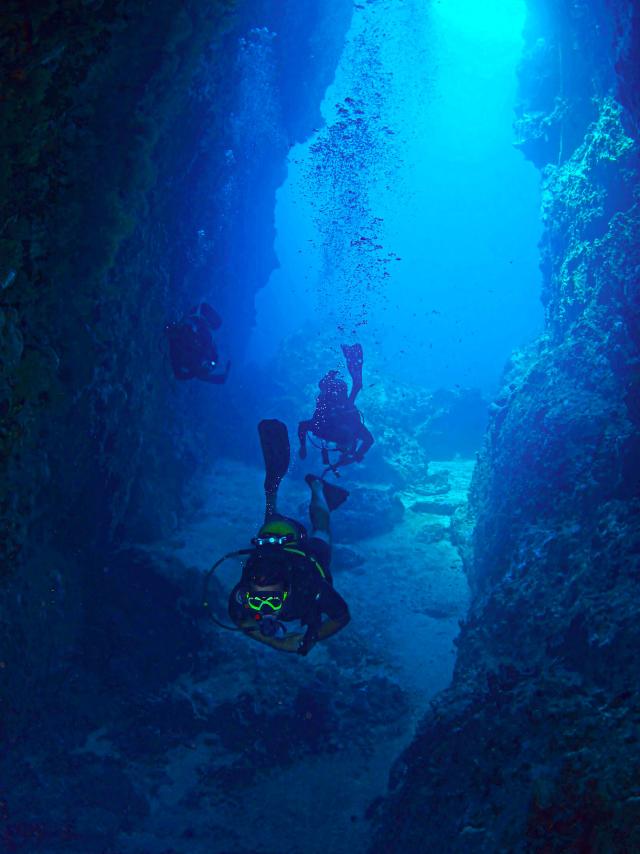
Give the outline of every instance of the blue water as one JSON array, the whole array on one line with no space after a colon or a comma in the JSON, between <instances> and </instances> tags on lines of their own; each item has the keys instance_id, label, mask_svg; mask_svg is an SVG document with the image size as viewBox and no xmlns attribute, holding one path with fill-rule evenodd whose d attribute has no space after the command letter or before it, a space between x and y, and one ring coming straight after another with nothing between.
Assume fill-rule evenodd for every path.
<instances>
[{"instance_id":1,"label":"blue water","mask_svg":"<svg viewBox=\"0 0 640 854\"><path fill-rule=\"evenodd\" d=\"M433 388L458 384L493 391L509 353L532 339L541 328L540 283L537 256L540 205L538 173L514 147L512 123L525 3L515 0L484 4L481 16L472 4L444 0L431 6L420 3L380 3L358 10L333 84L328 90L321 110L326 123L311 140L290 150L287 179L277 195L275 252L281 264L257 299L257 323L249 354L258 361L268 360L287 336L304 325L325 340L357 339L364 343L371 370Z\"/></svg>"},{"instance_id":2,"label":"blue water","mask_svg":"<svg viewBox=\"0 0 640 854\"><path fill-rule=\"evenodd\" d=\"M85 838L99 851L209 854L365 852L370 839L369 808L386 790L389 774L432 698L450 683L456 652L454 641L469 604L469 590L451 519L465 504L490 398L510 353L535 338L542 328L537 242L540 234L539 174L512 145L517 64L522 48L523 0L364 0L356 5L342 56L321 107L322 118L309 140L291 147L275 208L277 268L256 298L256 323L244 362L245 330L254 286L272 261L264 210L251 211L251 199L269 200L271 175L286 144L280 110L293 90L276 72L276 32L253 20L237 49L237 109L230 117L211 216L194 234L193 270L174 272L191 303L209 299L224 317L218 340L222 363L234 359L226 385L177 383L166 369L168 393L189 426L182 435L158 425L169 436L167 458L150 454L146 465L167 470L162 495L151 494L145 480L130 505L159 504L170 509L163 524L140 528L96 567L85 616L89 641L81 663L98 687L70 679L56 697L60 733L41 732L42 779L56 784L35 784L25 771L11 798L19 840L42 833L31 819L42 811L50 827L33 850L86 852ZM347 373L339 345L358 341L364 347L364 387L357 401L376 440L365 459L339 473L351 496L331 517L335 589L347 600L353 620L306 657L282 655L205 619L201 593L202 576L218 556L246 547L262 522L264 473L255 427L260 418L280 417L288 423L293 459L278 496L280 511L308 522L309 492L303 475L323 470L317 446L303 463L297 456L296 424L311 415L316 383L330 367ZM206 595L228 627L227 600L243 569L237 557L224 563ZM209 256L217 233L232 235L210 278ZM66 722L69 695L81 720L77 733Z\"/></svg>"}]
</instances>

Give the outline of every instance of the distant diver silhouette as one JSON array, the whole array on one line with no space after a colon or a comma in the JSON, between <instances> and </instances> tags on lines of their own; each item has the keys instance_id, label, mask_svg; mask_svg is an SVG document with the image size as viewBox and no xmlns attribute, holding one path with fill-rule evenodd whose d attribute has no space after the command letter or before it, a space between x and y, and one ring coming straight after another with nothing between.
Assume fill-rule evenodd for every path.
<instances>
[{"instance_id":1,"label":"distant diver silhouette","mask_svg":"<svg viewBox=\"0 0 640 854\"><path fill-rule=\"evenodd\" d=\"M342 349L352 381L351 393L347 394L347 385L343 380L338 378L338 371L330 370L319 382L320 393L316 400L316 407L312 418L299 422L298 429L298 436L300 444L299 455L301 459L306 459L306 440L308 432L319 439L322 458L325 469L324 474L331 470L337 475L339 467L355 462L361 462L374 442L374 438L364 424L363 417L355 405L355 400L362 387L363 350L361 344L342 345ZM331 454L339 454L336 460L332 461Z\"/></svg>"},{"instance_id":2,"label":"distant diver silhouette","mask_svg":"<svg viewBox=\"0 0 640 854\"><path fill-rule=\"evenodd\" d=\"M179 381L197 379L214 384L226 383L231 363L227 362L224 372L218 372L218 353L213 334L222 324L220 316L208 303L203 302L198 306L192 308L182 320L169 323L164 327L169 346L169 354L174 375Z\"/></svg>"}]
</instances>

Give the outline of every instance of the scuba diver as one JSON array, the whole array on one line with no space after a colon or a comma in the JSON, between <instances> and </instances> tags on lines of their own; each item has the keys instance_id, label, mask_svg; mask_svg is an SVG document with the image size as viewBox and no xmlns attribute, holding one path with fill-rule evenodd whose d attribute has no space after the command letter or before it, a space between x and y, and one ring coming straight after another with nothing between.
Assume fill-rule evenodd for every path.
<instances>
[{"instance_id":1,"label":"scuba diver","mask_svg":"<svg viewBox=\"0 0 640 854\"><path fill-rule=\"evenodd\" d=\"M375 440L364 424L362 416L355 404L355 400L362 387L362 375L363 353L361 344L347 345L342 344L342 349L352 381L351 393L347 394L347 383L338 378L338 372L334 370L328 372L319 383L320 393L316 400L316 409L311 419L300 422L298 426L298 436L300 443L299 455L302 460L306 458L306 436L310 433L321 440L322 461L326 468L324 473L331 469L337 476L337 467L355 462L361 462ZM340 454L334 464L330 460L330 455L333 451Z\"/></svg>"},{"instance_id":2,"label":"scuba diver","mask_svg":"<svg viewBox=\"0 0 640 854\"><path fill-rule=\"evenodd\" d=\"M166 325L165 330L169 344L169 353L174 376L179 380L197 379L214 384L226 383L231 363L227 362L224 372L216 372L218 353L213 334L223 324L220 316L208 303L202 302L199 306L193 307L181 321L174 321Z\"/></svg>"},{"instance_id":3,"label":"scuba diver","mask_svg":"<svg viewBox=\"0 0 640 854\"><path fill-rule=\"evenodd\" d=\"M264 523L252 541L253 549L240 552L248 555L240 580L229 596L228 611L233 623L249 637L280 651L291 652L306 656L316 643L335 634L347 625L351 617L346 602L334 589L330 570L331 550L330 513L346 500L348 492L313 475L307 475L305 479L311 490L309 510L311 525L310 536L302 523L277 513L277 494L280 483L289 468L290 448L286 425L276 420L263 420L258 427L266 471L264 486L266 506ZM284 623L299 621L305 632L289 631Z\"/></svg>"}]
</instances>

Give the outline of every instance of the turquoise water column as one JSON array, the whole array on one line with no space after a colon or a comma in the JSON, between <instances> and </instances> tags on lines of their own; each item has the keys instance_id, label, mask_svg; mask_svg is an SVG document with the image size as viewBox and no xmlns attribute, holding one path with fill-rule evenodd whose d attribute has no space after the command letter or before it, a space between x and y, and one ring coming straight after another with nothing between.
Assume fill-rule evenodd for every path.
<instances>
[{"instance_id":1,"label":"turquoise water column","mask_svg":"<svg viewBox=\"0 0 640 854\"><path fill-rule=\"evenodd\" d=\"M541 326L537 245L539 230L539 175L514 147L512 125L516 91L516 69L522 46L524 0L438 0L434 3L388 1L358 6L339 66L322 108L326 123L309 142L290 151L288 180L278 193L276 251L281 265L257 300L258 323L251 352L265 359L285 336L307 324L310 332L338 346L339 340L360 340L366 346L368 364L390 381L400 378L426 386L478 386L490 394L511 351L535 337Z\"/></svg>"}]
</instances>

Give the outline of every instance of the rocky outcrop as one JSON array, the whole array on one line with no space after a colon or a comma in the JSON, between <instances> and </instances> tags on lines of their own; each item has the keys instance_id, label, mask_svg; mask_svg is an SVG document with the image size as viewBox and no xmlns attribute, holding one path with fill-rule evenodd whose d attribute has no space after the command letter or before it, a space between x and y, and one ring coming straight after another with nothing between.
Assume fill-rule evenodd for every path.
<instances>
[{"instance_id":1,"label":"rocky outcrop","mask_svg":"<svg viewBox=\"0 0 640 854\"><path fill-rule=\"evenodd\" d=\"M640 323L638 229L640 223L637 77L638 10L633 3L555 4L530 1L529 42L521 74L522 103L517 127L522 150L542 169L544 233L541 244L546 333L528 352L515 354L505 372L503 389L492 405L488 431L472 487L471 508L475 521L472 555L466 552L474 600L458 640L458 659L452 686L438 698L397 768L373 851L628 851L640 849L637 744L638 703L634 688L640 677L636 651L640 638L636 609L640 563L640 435L639 406Z\"/></svg>"},{"instance_id":2,"label":"rocky outcrop","mask_svg":"<svg viewBox=\"0 0 640 854\"><path fill-rule=\"evenodd\" d=\"M289 146L319 123L319 104L335 67L352 7L340 0L321 10L307 10L292 2L168 0L150 6L133 2L10 3L3 5L0 39L2 58L0 200L0 660L10 683L13 710L35 697L44 672L70 656L84 629L85 607L100 592L104 609L118 608L118 591L110 603L102 574L106 554L126 541L149 540L174 529L182 511L185 485L219 450L223 435L216 409L227 390L174 384L165 356L164 324L206 295L224 315L225 347L233 360L241 351L253 318L253 297L273 269L273 205ZM286 103L279 95L279 80L291 80ZM44 630L53 641L50 652L41 647ZM321 38L323 52L311 49Z\"/></svg>"}]
</instances>

